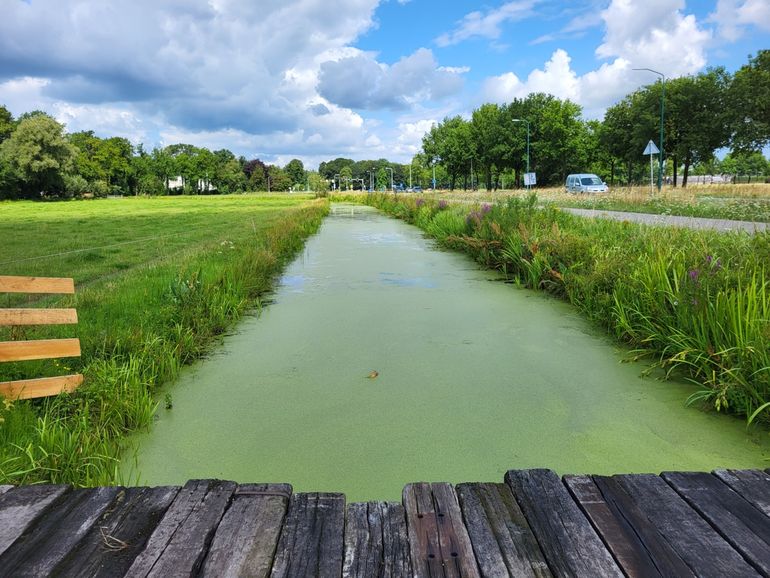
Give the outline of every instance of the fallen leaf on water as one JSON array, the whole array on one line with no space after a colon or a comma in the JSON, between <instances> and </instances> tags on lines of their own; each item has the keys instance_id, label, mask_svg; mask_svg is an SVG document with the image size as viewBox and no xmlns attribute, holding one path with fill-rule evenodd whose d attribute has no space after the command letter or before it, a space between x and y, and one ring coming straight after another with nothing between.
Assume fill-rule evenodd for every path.
<instances>
[{"instance_id":1,"label":"fallen leaf on water","mask_svg":"<svg viewBox=\"0 0 770 578\"><path fill-rule=\"evenodd\" d=\"M367 375L367 378L372 379L376 378L379 374L378 371L374 370Z\"/></svg>"}]
</instances>

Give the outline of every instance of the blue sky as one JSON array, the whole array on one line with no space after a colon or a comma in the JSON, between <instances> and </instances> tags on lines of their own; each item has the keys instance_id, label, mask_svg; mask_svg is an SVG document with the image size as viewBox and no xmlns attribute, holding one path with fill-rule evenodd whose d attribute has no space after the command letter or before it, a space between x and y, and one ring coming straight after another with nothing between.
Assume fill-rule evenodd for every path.
<instances>
[{"instance_id":1,"label":"blue sky","mask_svg":"<svg viewBox=\"0 0 770 578\"><path fill-rule=\"evenodd\" d=\"M141 0L107 2L103 0L0 0L0 101L16 115L35 109L44 109L73 130L93 130L101 136L123 136L148 148L180 142L231 150L237 154L283 165L293 158L301 158L309 168L334 157L383 158L406 163L420 148L422 134L448 115L467 115L484 102L506 102L533 92L547 92L582 105L585 118L600 118L607 107L656 76L631 69L649 66L671 77L697 73L715 65L733 71L747 62L748 55L770 47L770 2L766 0L574 0L521 0L485 2L420 0Z\"/></svg>"}]
</instances>

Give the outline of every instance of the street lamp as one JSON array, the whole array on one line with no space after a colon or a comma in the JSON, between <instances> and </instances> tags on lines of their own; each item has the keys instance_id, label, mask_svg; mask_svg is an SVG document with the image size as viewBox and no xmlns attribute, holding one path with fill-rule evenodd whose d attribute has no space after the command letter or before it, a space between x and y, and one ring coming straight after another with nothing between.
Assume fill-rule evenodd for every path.
<instances>
[{"instance_id":1,"label":"street lamp","mask_svg":"<svg viewBox=\"0 0 770 578\"><path fill-rule=\"evenodd\" d=\"M525 119L512 119L512 122L522 122L526 123L527 129L527 138L526 149L527 159L526 164L527 168L526 171L528 175L530 172L530 122ZM527 184L527 188L529 189L531 185ZM529 183L529 180L526 181Z\"/></svg>"},{"instance_id":2,"label":"street lamp","mask_svg":"<svg viewBox=\"0 0 770 578\"><path fill-rule=\"evenodd\" d=\"M657 187L660 193L662 186L663 162L664 128L664 110L665 88L665 76L663 73L647 68L634 68L631 70L640 71L648 71L658 75L661 77L661 84L662 86L660 108L660 129L659 152L659 170ZM673 186L677 186L675 182Z\"/></svg>"},{"instance_id":3,"label":"street lamp","mask_svg":"<svg viewBox=\"0 0 770 578\"><path fill-rule=\"evenodd\" d=\"M393 169L390 167L385 167L385 169L390 171L390 188L392 192L393 190Z\"/></svg>"}]
</instances>

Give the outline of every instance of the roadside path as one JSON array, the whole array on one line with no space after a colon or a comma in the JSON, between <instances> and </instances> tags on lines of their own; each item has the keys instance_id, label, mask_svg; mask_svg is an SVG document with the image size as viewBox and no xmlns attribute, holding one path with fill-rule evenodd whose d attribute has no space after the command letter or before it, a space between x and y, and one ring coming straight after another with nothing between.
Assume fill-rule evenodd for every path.
<instances>
[{"instance_id":1,"label":"roadside path","mask_svg":"<svg viewBox=\"0 0 770 578\"><path fill-rule=\"evenodd\" d=\"M642 223L652 225L675 226L696 229L711 229L721 231L731 231L742 230L751 233L769 231L770 227L767 223L721 219L701 218L680 216L626 212L590 209L568 208L562 208L562 210L582 217L604 218Z\"/></svg>"}]
</instances>

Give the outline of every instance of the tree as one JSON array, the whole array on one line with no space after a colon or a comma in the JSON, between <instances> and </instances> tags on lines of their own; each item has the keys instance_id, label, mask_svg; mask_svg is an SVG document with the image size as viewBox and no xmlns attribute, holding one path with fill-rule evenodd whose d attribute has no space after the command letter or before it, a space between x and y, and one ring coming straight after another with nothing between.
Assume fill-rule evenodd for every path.
<instances>
[{"instance_id":1,"label":"tree","mask_svg":"<svg viewBox=\"0 0 770 578\"><path fill-rule=\"evenodd\" d=\"M0 144L8 138L14 130L16 125L10 112L5 106L0 105Z\"/></svg>"},{"instance_id":2,"label":"tree","mask_svg":"<svg viewBox=\"0 0 770 578\"><path fill-rule=\"evenodd\" d=\"M750 57L748 64L740 68L735 74L729 89L728 99L732 116L732 147L736 150L759 150L770 143L770 50L761 50L755 57Z\"/></svg>"},{"instance_id":3,"label":"tree","mask_svg":"<svg viewBox=\"0 0 770 578\"><path fill-rule=\"evenodd\" d=\"M345 183L345 189L349 190L351 186L352 174L352 170L351 166L344 166L341 170L339 174L339 179L338 183L341 190L343 187L343 183Z\"/></svg>"},{"instance_id":4,"label":"tree","mask_svg":"<svg viewBox=\"0 0 770 578\"><path fill-rule=\"evenodd\" d=\"M304 184L306 179L305 174L304 166L301 160L297 159L293 159L286 165L285 170L291 180L293 186Z\"/></svg>"},{"instance_id":5,"label":"tree","mask_svg":"<svg viewBox=\"0 0 770 578\"><path fill-rule=\"evenodd\" d=\"M76 150L63 135L64 127L49 115L37 114L24 118L13 133L0 146L0 164L7 166L9 172L18 182L18 195L27 198L39 198L41 194L52 195L62 195L64 191L64 175L73 171Z\"/></svg>"},{"instance_id":6,"label":"tree","mask_svg":"<svg viewBox=\"0 0 770 578\"><path fill-rule=\"evenodd\" d=\"M281 168L275 165L270 165L268 168L269 183L268 184L268 190L275 192L276 191L288 191L292 185L291 177Z\"/></svg>"}]
</instances>

